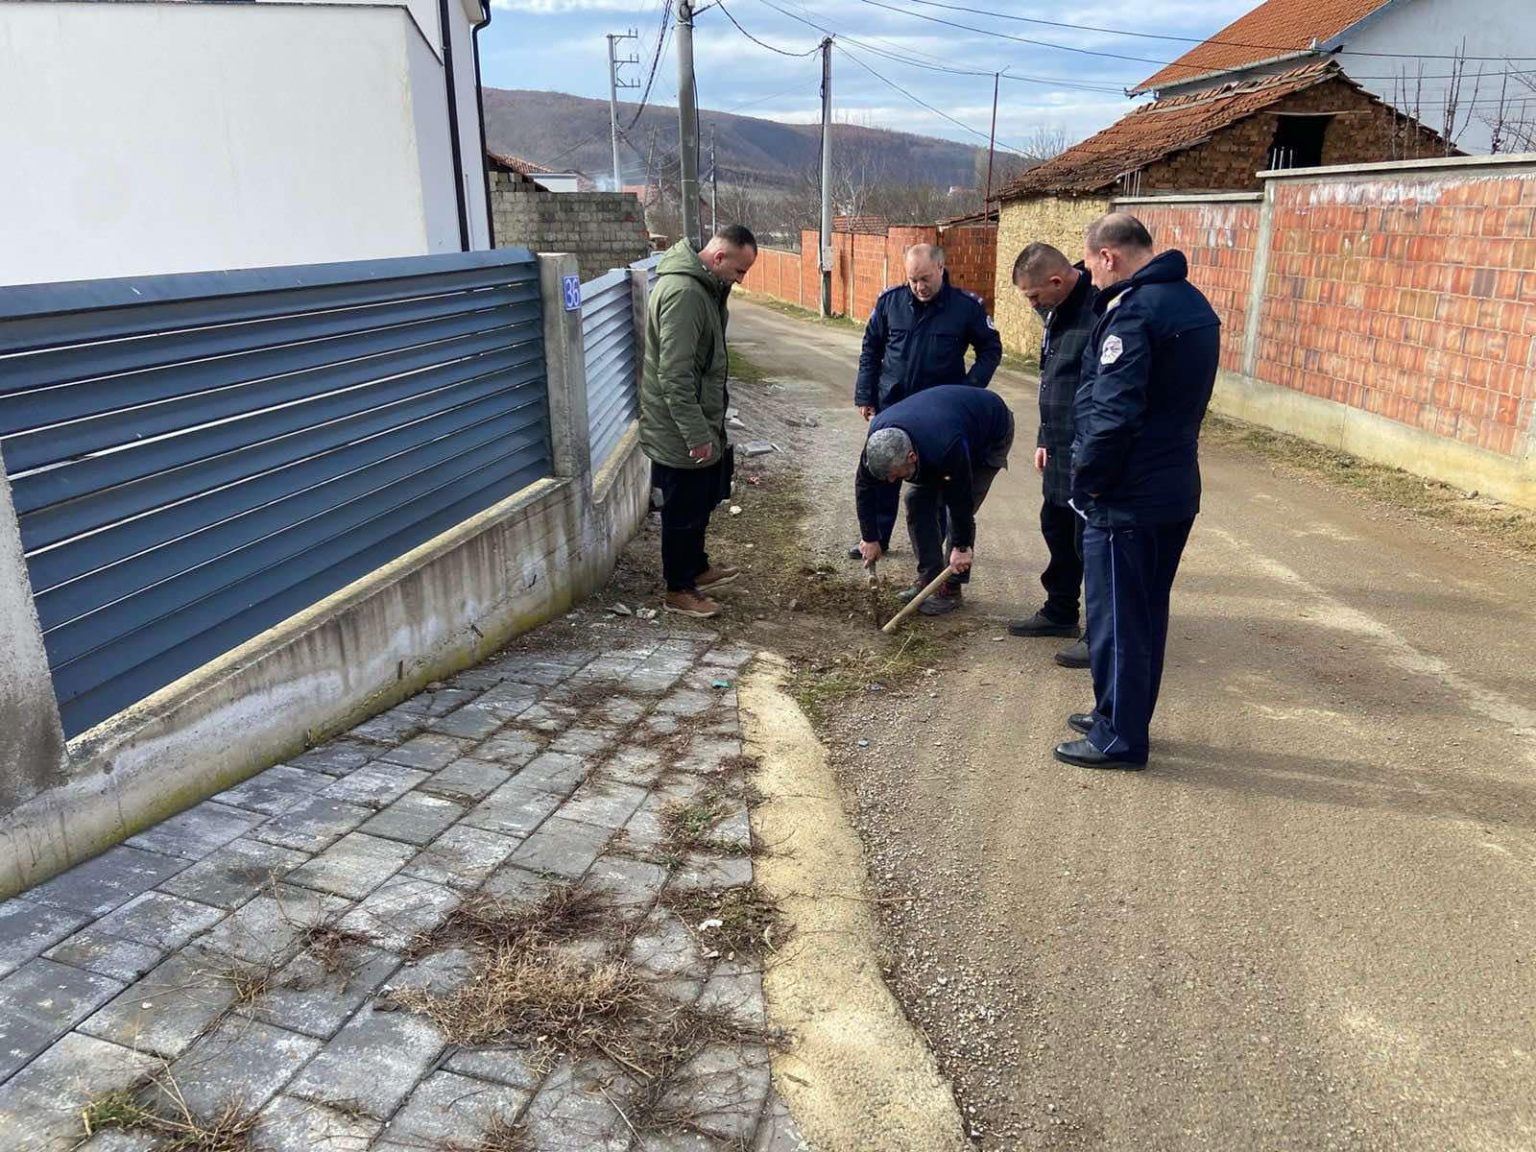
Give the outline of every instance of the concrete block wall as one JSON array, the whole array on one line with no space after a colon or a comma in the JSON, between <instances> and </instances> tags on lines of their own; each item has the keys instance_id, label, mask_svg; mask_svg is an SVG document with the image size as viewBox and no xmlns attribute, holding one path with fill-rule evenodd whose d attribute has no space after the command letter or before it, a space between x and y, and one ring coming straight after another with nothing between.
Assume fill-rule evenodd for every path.
<instances>
[{"instance_id":1,"label":"concrete block wall","mask_svg":"<svg viewBox=\"0 0 1536 1152\"><path fill-rule=\"evenodd\" d=\"M649 238L639 198L630 193L551 193L508 172L492 172L491 202L497 247L527 246L536 251L573 253L577 258L582 281L593 279L614 268L626 266L649 253Z\"/></svg>"},{"instance_id":2,"label":"concrete block wall","mask_svg":"<svg viewBox=\"0 0 1536 1152\"><path fill-rule=\"evenodd\" d=\"M1029 243L1038 241L1056 246L1074 263L1082 258L1085 232L1092 221L1110 209L1108 197L1063 197L1037 197L1006 202L1001 205L997 230L994 282L994 318L1007 350L1024 355L1038 356L1042 334L1039 318L1011 284L1012 267L1018 255Z\"/></svg>"}]
</instances>

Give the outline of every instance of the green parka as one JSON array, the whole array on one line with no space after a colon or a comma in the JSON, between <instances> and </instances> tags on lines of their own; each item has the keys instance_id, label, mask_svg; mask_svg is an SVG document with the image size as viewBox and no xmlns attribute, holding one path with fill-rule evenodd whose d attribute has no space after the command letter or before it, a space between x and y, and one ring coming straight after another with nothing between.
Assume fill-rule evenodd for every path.
<instances>
[{"instance_id":1,"label":"green parka","mask_svg":"<svg viewBox=\"0 0 1536 1152\"><path fill-rule=\"evenodd\" d=\"M650 294L640 395L639 434L643 452L653 461L678 468L702 468L718 462L723 456L726 440L728 358L725 337L729 288L704 269L697 249L685 239L666 251L658 266L658 280ZM710 442L715 450L708 461L700 462L690 457L689 448Z\"/></svg>"}]
</instances>

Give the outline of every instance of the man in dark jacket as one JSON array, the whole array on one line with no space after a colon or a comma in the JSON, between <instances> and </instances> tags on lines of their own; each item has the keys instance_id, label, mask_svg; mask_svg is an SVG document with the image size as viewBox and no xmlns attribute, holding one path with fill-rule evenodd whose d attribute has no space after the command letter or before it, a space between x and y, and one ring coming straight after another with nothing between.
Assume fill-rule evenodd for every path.
<instances>
[{"instance_id":1,"label":"man in dark jacket","mask_svg":"<svg viewBox=\"0 0 1536 1152\"><path fill-rule=\"evenodd\" d=\"M1083 540L1091 663L1096 698L1094 710L1067 719L1085 738L1057 745L1055 756L1066 763L1093 768L1143 768L1148 758L1150 723L1159 692L1167 636L1171 587L1199 505L1198 435L1213 389L1219 359L1220 321L1204 296L1188 282L1187 258L1178 250L1155 255L1151 235L1137 218L1116 212L1100 219L1088 229L1085 262L1100 293L1094 308L1099 317L1086 353L1077 404L1071 503L1086 520Z\"/></svg>"},{"instance_id":2,"label":"man in dark jacket","mask_svg":"<svg viewBox=\"0 0 1536 1152\"><path fill-rule=\"evenodd\" d=\"M1006 466L1014 435L1013 415L996 393L962 385L944 385L924 390L886 409L872 419L856 476L855 495L862 540L859 548L866 563L878 561L894 527L901 481L908 481L906 513L909 536L918 564L918 576L907 598L938 577L948 564L959 573L918 609L925 615L939 615L957 608L974 559L975 516L998 472ZM946 546L940 510L947 512L949 538Z\"/></svg>"},{"instance_id":3,"label":"man in dark jacket","mask_svg":"<svg viewBox=\"0 0 1536 1152\"><path fill-rule=\"evenodd\" d=\"M1083 354L1098 318L1092 307L1097 294L1083 265L1073 266L1062 252L1039 241L1028 245L1016 259L1012 276L1015 287L1041 315L1044 334L1040 354L1040 423L1034 462L1044 481L1040 523L1050 560L1040 579L1047 594L1045 605L1030 618L1011 623L1008 631L1015 636L1060 636L1077 638L1083 570L1081 555L1082 521L1069 505L1071 449L1073 438L1073 406L1080 379ZM1087 643L1084 637L1055 656L1057 663L1074 668L1089 667Z\"/></svg>"},{"instance_id":4,"label":"man in dark jacket","mask_svg":"<svg viewBox=\"0 0 1536 1152\"><path fill-rule=\"evenodd\" d=\"M880 296L866 326L854 391L854 403L866 420L903 399L929 387L960 384L987 388L1002 358L1001 338L979 298L950 284L942 247L919 243L905 253L906 283L889 289ZM967 371L964 358L969 347L975 351L974 365ZM850 558L860 555L857 546L849 551Z\"/></svg>"},{"instance_id":5,"label":"man in dark jacket","mask_svg":"<svg viewBox=\"0 0 1536 1152\"><path fill-rule=\"evenodd\" d=\"M731 287L743 280L758 252L753 234L742 225L723 226L701 251L685 238L666 252L658 266L658 280L649 297L645 344L639 396L639 437L642 450L652 462L652 487L661 493L661 552L666 591L664 609L701 619L717 615L721 608L707 593L734 581L740 573L733 567L712 565L704 547L711 512L722 496L728 402L727 301Z\"/></svg>"}]
</instances>

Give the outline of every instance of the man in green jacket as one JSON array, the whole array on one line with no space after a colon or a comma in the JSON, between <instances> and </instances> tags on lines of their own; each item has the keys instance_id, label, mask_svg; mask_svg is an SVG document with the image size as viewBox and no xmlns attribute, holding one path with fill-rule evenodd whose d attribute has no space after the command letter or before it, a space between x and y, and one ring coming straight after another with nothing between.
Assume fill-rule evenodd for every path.
<instances>
[{"instance_id":1,"label":"man in green jacket","mask_svg":"<svg viewBox=\"0 0 1536 1152\"><path fill-rule=\"evenodd\" d=\"M651 485L661 493L662 559L666 587L664 609L701 619L717 615L721 608L707 593L738 578L737 568L711 565L704 546L711 512L722 496L726 433L728 360L725 335L729 289L742 281L757 257L757 244L750 230L738 224L719 228L701 251L685 238L667 251L658 265L658 281L650 294L640 398L639 432L642 449L653 464Z\"/></svg>"}]
</instances>

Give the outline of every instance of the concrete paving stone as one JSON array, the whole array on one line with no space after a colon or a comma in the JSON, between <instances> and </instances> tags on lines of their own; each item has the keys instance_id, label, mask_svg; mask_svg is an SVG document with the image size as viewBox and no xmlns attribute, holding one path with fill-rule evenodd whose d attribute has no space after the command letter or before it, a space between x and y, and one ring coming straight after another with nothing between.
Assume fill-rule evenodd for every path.
<instances>
[{"instance_id":1,"label":"concrete paving stone","mask_svg":"<svg viewBox=\"0 0 1536 1152\"><path fill-rule=\"evenodd\" d=\"M568 664L527 660L514 663L498 664L498 669L504 672L507 680L545 687L553 687L572 675L576 668Z\"/></svg>"},{"instance_id":2,"label":"concrete paving stone","mask_svg":"<svg viewBox=\"0 0 1536 1152\"><path fill-rule=\"evenodd\" d=\"M478 693L482 693L501 684L504 678L500 673L485 667L480 667L456 674L446 682L450 688L467 690Z\"/></svg>"},{"instance_id":3,"label":"concrete paving stone","mask_svg":"<svg viewBox=\"0 0 1536 1152\"><path fill-rule=\"evenodd\" d=\"M0 1086L0 1148L22 1152L67 1152L76 1148L83 1134L79 1113L89 1101L100 1095L133 1087L160 1065L152 1056L75 1032L68 1034Z\"/></svg>"},{"instance_id":4,"label":"concrete paving stone","mask_svg":"<svg viewBox=\"0 0 1536 1152\"><path fill-rule=\"evenodd\" d=\"M452 948L437 952L431 952L419 959L406 962L379 991L381 999L395 997L407 990L419 990L437 997L449 996L474 979L476 967L474 955L464 948Z\"/></svg>"},{"instance_id":5,"label":"concrete paving stone","mask_svg":"<svg viewBox=\"0 0 1536 1152\"><path fill-rule=\"evenodd\" d=\"M441 718L477 698L478 693L464 689L450 688L421 692L397 706L397 710L404 713L424 715L430 718Z\"/></svg>"},{"instance_id":6,"label":"concrete paving stone","mask_svg":"<svg viewBox=\"0 0 1536 1152\"><path fill-rule=\"evenodd\" d=\"M287 876L287 883L330 893L353 900L361 900L401 868L416 854L414 846L353 831Z\"/></svg>"},{"instance_id":7,"label":"concrete paving stone","mask_svg":"<svg viewBox=\"0 0 1536 1152\"><path fill-rule=\"evenodd\" d=\"M229 916L199 942L200 946L236 960L257 964L285 961L309 930L335 920L350 904L344 897L282 884L258 896Z\"/></svg>"},{"instance_id":8,"label":"concrete paving stone","mask_svg":"<svg viewBox=\"0 0 1536 1152\"><path fill-rule=\"evenodd\" d=\"M319 1040L238 1016L227 1018L169 1066L166 1087L152 1087L151 1096L170 1108L185 1107L194 1117L206 1121L214 1118L230 1104L257 1112L322 1048Z\"/></svg>"},{"instance_id":9,"label":"concrete paving stone","mask_svg":"<svg viewBox=\"0 0 1536 1152\"><path fill-rule=\"evenodd\" d=\"M274 816L282 813L326 786L331 780L326 775L285 765L277 765L218 795L214 799L225 805Z\"/></svg>"},{"instance_id":10,"label":"concrete paving stone","mask_svg":"<svg viewBox=\"0 0 1536 1152\"><path fill-rule=\"evenodd\" d=\"M635 1152L725 1152L720 1142L713 1138L686 1131L675 1132L646 1132L641 1134L634 1146Z\"/></svg>"},{"instance_id":11,"label":"concrete paving stone","mask_svg":"<svg viewBox=\"0 0 1536 1152\"><path fill-rule=\"evenodd\" d=\"M433 721L429 726L429 732L478 741L485 739L501 728L505 722L490 710L465 707Z\"/></svg>"},{"instance_id":12,"label":"concrete paving stone","mask_svg":"<svg viewBox=\"0 0 1536 1152\"><path fill-rule=\"evenodd\" d=\"M624 1152L631 1147L632 1133L614 1102L624 1098L626 1083L616 1072L608 1077L588 1063L578 1067L565 1063L556 1069L539 1089L523 1116L529 1142L539 1152Z\"/></svg>"},{"instance_id":13,"label":"concrete paving stone","mask_svg":"<svg viewBox=\"0 0 1536 1152\"><path fill-rule=\"evenodd\" d=\"M407 793L360 827L359 832L370 835L405 842L419 847L429 842L452 826L468 810L464 805L417 791Z\"/></svg>"},{"instance_id":14,"label":"concrete paving stone","mask_svg":"<svg viewBox=\"0 0 1536 1152\"><path fill-rule=\"evenodd\" d=\"M499 866L506 860L521 842L519 838L500 835L477 828L460 825L450 829L427 846L402 869L402 875L466 891L475 889Z\"/></svg>"},{"instance_id":15,"label":"concrete paving stone","mask_svg":"<svg viewBox=\"0 0 1536 1152\"><path fill-rule=\"evenodd\" d=\"M375 814L375 809L340 798L317 794L279 815L271 818L251 831L247 838L284 848L310 853L320 852Z\"/></svg>"},{"instance_id":16,"label":"concrete paving stone","mask_svg":"<svg viewBox=\"0 0 1536 1152\"><path fill-rule=\"evenodd\" d=\"M767 1023L761 969L753 964L738 960L725 959L717 963L696 1003L697 1008L721 1014L748 1028L764 1029ZM703 939L709 940L706 932Z\"/></svg>"},{"instance_id":17,"label":"concrete paving stone","mask_svg":"<svg viewBox=\"0 0 1536 1152\"><path fill-rule=\"evenodd\" d=\"M556 705L547 705L541 702L533 704L519 715L515 721L516 725L522 728L551 735L559 734L580 720L580 713L576 710L568 707Z\"/></svg>"},{"instance_id":18,"label":"concrete paving stone","mask_svg":"<svg viewBox=\"0 0 1536 1152\"><path fill-rule=\"evenodd\" d=\"M645 918L667 880L667 870L659 865L615 856L604 856L594 863L583 881L583 887L603 896L619 917L628 920Z\"/></svg>"},{"instance_id":19,"label":"concrete paving stone","mask_svg":"<svg viewBox=\"0 0 1536 1152\"><path fill-rule=\"evenodd\" d=\"M158 890L203 904L227 910L239 907L263 891L270 891L283 876L310 858L304 853L242 837L160 884Z\"/></svg>"},{"instance_id":20,"label":"concrete paving stone","mask_svg":"<svg viewBox=\"0 0 1536 1152\"><path fill-rule=\"evenodd\" d=\"M564 795L535 784L526 784L515 777L484 799L465 816L457 827L467 826L498 834L522 839L533 833L563 802Z\"/></svg>"},{"instance_id":21,"label":"concrete paving stone","mask_svg":"<svg viewBox=\"0 0 1536 1152\"><path fill-rule=\"evenodd\" d=\"M424 728L427 717L419 713L414 713L397 706L355 727L348 734L353 738L386 745L396 745L413 737Z\"/></svg>"},{"instance_id":22,"label":"concrete paving stone","mask_svg":"<svg viewBox=\"0 0 1536 1152\"><path fill-rule=\"evenodd\" d=\"M107 1129L96 1133L82 1144L73 1147L72 1152L158 1152L163 1146L157 1138L151 1135L117 1129Z\"/></svg>"},{"instance_id":23,"label":"concrete paving stone","mask_svg":"<svg viewBox=\"0 0 1536 1152\"><path fill-rule=\"evenodd\" d=\"M45 958L127 983L136 980L164 960L166 950L110 935L100 930L98 924L91 924L44 953Z\"/></svg>"},{"instance_id":24,"label":"concrete paving stone","mask_svg":"<svg viewBox=\"0 0 1536 1152\"><path fill-rule=\"evenodd\" d=\"M171 1060L181 1054L236 1001L236 988L229 974L238 967L230 957L193 948L174 953L147 975L131 985L78 1027L78 1032Z\"/></svg>"},{"instance_id":25,"label":"concrete paving stone","mask_svg":"<svg viewBox=\"0 0 1536 1152\"><path fill-rule=\"evenodd\" d=\"M616 830L625 824L649 794L645 788L601 779L592 779L583 784L560 809L558 814L561 818L612 830Z\"/></svg>"},{"instance_id":26,"label":"concrete paving stone","mask_svg":"<svg viewBox=\"0 0 1536 1152\"><path fill-rule=\"evenodd\" d=\"M675 761L674 767L681 771L705 774L717 774L722 771L727 760L742 755L742 744L739 738L710 734L697 734L690 743L686 753Z\"/></svg>"},{"instance_id":27,"label":"concrete paving stone","mask_svg":"<svg viewBox=\"0 0 1536 1152\"><path fill-rule=\"evenodd\" d=\"M39 957L27 962L0 981L0 1080L6 1079L124 988L123 982Z\"/></svg>"},{"instance_id":28,"label":"concrete paving stone","mask_svg":"<svg viewBox=\"0 0 1536 1152\"><path fill-rule=\"evenodd\" d=\"M160 822L150 829L126 841L129 847L155 852L192 861L203 859L221 847L246 833L264 819L263 815L228 806L209 800Z\"/></svg>"},{"instance_id":29,"label":"concrete paving stone","mask_svg":"<svg viewBox=\"0 0 1536 1152\"><path fill-rule=\"evenodd\" d=\"M691 688L679 688L671 692L656 705L656 713L684 717L695 717L703 715L715 707L716 699L714 695L707 691Z\"/></svg>"},{"instance_id":30,"label":"concrete paving stone","mask_svg":"<svg viewBox=\"0 0 1536 1152\"><path fill-rule=\"evenodd\" d=\"M336 776L355 770L376 757L380 751L376 745L344 737L319 746L286 761L288 766L325 775Z\"/></svg>"},{"instance_id":31,"label":"concrete paving stone","mask_svg":"<svg viewBox=\"0 0 1536 1152\"><path fill-rule=\"evenodd\" d=\"M556 878L537 874L508 863L495 871L482 887L483 892L494 899L510 904L525 906L535 904L546 896L560 881Z\"/></svg>"},{"instance_id":32,"label":"concrete paving stone","mask_svg":"<svg viewBox=\"0 0 1536 1152\"><path fill-rule=\"evenodd\" d=\"M496 1122L512 1124L533 1096L531 1090L473 1079L448 1071L436 1071L423 1080L387 1126L384 1135L387 1142L406 1148L437 1147L456 1144L463 1147L476 1147Z\"/></svg>"},{"instance_id":33,"label":"concrete paving stone","mask_svg":"<svg viewBox=\"0 0 1536 1152\"><path fill-rule=\"evenodd\" d=\"M688 805L715 789L716 782L707 776L680 772L668 772L662 779L652 794L668 805Z\"/></svg>"},{"instance_id":34,"label":"concrete paving stone","mask_svg":"<svg viewBox=\"0 0 1536 1152\"><path fill-rule=\"evenodd\" d=\"M222 920L227 913L223 910L158 891L151 891L134 898L115 911L97 921L93 927L107 934L170 951L181 947Z\"/></svg>"},{"instance_id":35,"label":"concrete paving stone","mask_svg":"<svg viewBox=\"0 0 1536 1152\"><path fill-rule=\"evenodd\" d=\"M722 844L734 847L745 853L750 852L752 843L749 811L745 803L737 803L726 815L716 822L710 833L713 839Z\"/></svg>"},{"instance_id":36,"label":"concrete paving stone","mask_svg":"<svg viewBox=\"0 0 1536 1152\"><path fill-rule=\"evenodd\" d=\"M341 919L340 925L343 929L367 935L381 947L393 951L404 951L419 936L431 931L443 922L462 901L462 894L448 887L413 878L398 877L385 883Z\"/></svg>"},{"instance_id":37,"label":"concrete paving stone","mask_svg":"<svg viewBox=\"0 0 1536 1152\"><path fill-rule=\"evenodd\" d=\"M471 754L474 760L493 763L508 769L516 769L524 766L542 751L544 742L533 734L512 729L507 730L477 746Z\"/></svg>"},{"instance_id":38,"label":"concrete paving stone","mask_svg":"<svg viewBox=\"0 0 1536 1152\"><path fill-rule=\"evenodd\" d=\"M410 791L429 777L428 771L382 761L376 761L338 779L317 793L319 797L345 801L378 810Z\"/></svg>"},{"instance_id":39,"label":"concrete paving stone","mask_svg":"<svg viewBox=\"0 0 1536 1152\"><path fill-rule=\"evenodd\" d=\"M743 646L733 645L729 646L718 646L712 649L701 658L701 664L739 669L745 667L757 655L753 649Z\"/></svg>"},{"instance_id":40,"label":"concrete paving stone","mask_svg":"<svg viewBox=\"0 0 1536 1152\"><path fill-rule=\"evenodd\" d=\"M484 713L498 720L504 724L518 718L539 700L542 690L536 686L514 682L505 682L487 691L475 701L465 706L467 710Z\"/></svg>"},{"instance_id":41,"label":"concrete paving stone","mask_svg":"<svg viewBox=\"0 0 1536 1152\"><path fill-rule=\"evenodd\" d=\"M621 746L604 764L601 771L604 777L622 783L648 788L653 787L665 767L665 759L660 749L641 746Z\"/></svg>"},{"instance_id":42,"label":"concrete paving stone","mask_svg":"<svg viewBox=\"0 0 1536 1152\"><path fill-rule=\"evenodd\" d=\"M330 966L311 949L300 953L282 969L267 990L239 1011L253 1020L328 1041L365 1002L395 973L401 962L397 955L377 948L346 944Z\"/></svg>"},{"instance_id":43,"label":"concrete paving stone","mask_svg":"<svg viewBox=\"0 0 1536 1152\"><path fill-rule=\"evenodd\" d=\"M654 712L644 718L638 727L642 733L654 736L671 736L683 731L684 726L676 715L669 713L658 713Z\"/></svg>"},{"instance_id":44,"label":"concrete paving stone","mask_svg":"<svg viewBox=\"0 0 1536 1152\"><path fill-rule=\"evenodd\" d=\"M755 1135L770 1092L770 1068L767 1047L760 1045L719 1045L707 1047L684 1066L670 1091L663 1097L662 1107L686 1110L693 1127L723 1140L744 1143Z\"/></svg>"},{"instance_id":45,"label":"concrete paving stone","mask_svg":"<svg viewBox=\"0 0 1536 1152\"><path fill-rule=\"evenodd\" d=\"M694 638L672 635L655 649L660 655L673 655L693 662L705 654L714 644L714 638Z\"/></svg>"},{"instance_id":46,"label":"concrete paving stone","mask_svg":"<svg viewBox=\"0 0 1536 1152\"><path fill-rule=\"evenodd\" d=\"M515 776L515 782L525 787L532 787L563 795L569 795L588 775L592 761L580 755L547 751L534 759Z\"/></svg>"},{"instance_id":47,"label":"concrete paving stone","mask_svg":"<svg viewBox=\"0 0 1536 1152\"><path fill-rule=\"evenodd\" d=\"M628 693L648 697L660 696L670 691L681 677L682 671L657 671L643 666L625 680L624 690Z\"/></svg>"},{"instance_id":48,"label":"concrete paving stone","mask_svg":"<svg viewBox=\"0 0 1536 1152\"><path fill-rule=\"evenodd\" d=\"M188 866L186 859L120 845L29 890L26 895L27 900L97 917L103 916L133 897L154 887Z\"/></svg>"},{"instance_id":49,"label":"concrete paving stone","mask_svg":"<svg viewBox=\"0 0 1536 1152\"><path fill-rule=\"evenodd\" d=\"M646 972L659 977L689 976L702 981L707 977L707 969L694 936L676 916L658 907L647 917L641 930L630 943L629 958L634 964Z\"/></svg>"},{"instance_id":50,"label":"concrete paving stone","mask_svg":"<svg viewBox=\"0 0 1536 1152\"><path fill-rule=\"evenodd\" d=\"M587 726L579 726L568 729L549 745L549 753L574 755L587 758L598 757L607 752L618 740L617 729L605 729Z\"/></svg>"},{"instance_id":51,"label":"concrete paving stone","mask_svg":"<svg viewBox=\"0 0 1536 1152\"><path fill-rule=\"evenodd\" d=\"M622 731L626 730L638 722L649 709L651 703L628 696L615 696L592 713L592 718L600 727L607 727Z\"/></svg>"},{"instance_id":52,"label":"concrete paving stone","mask_svg":"<svg viewBox=\"0 0 1536 1152\"><path fill-rule=\"evenodd\" d=\"M495 763L467 757L458 759L417 786L417 791L448 799L472 803L478 802L510 778L510 770Z\"/></svg>"},{"instance_id":53,"label":"concrete paving stone","mask_svg":"<svg viewBox=\"0 0 1536 1152\"><path fill-rule=\"evenodd\" d=\"M752 1147L753 1152L811 1152L787 1106L777 1092L771 1092L769 1104Z\"/></svg>"},{"instance_id":54,"label":"concrete paving stone","mask_svg":"<svg viewBox=\"0 0 1536 1152\"><path fill-rule=\"evenodd\" d=\"M580 879L602 852L613 834L611 829L576 823L556 815L549 818L513 853L509 862L528 871L555 875L574 880Z\"/></svg>"},{"instance_id":55,"label":"concrete paving stone","mask_svg":"<svg viewBox=\"0 0 1536 1152\"><path fill-rule=\"evenodd\" d=\"M424 1019L406 1011L379 1011L370 1005L363 1008L302 1071L289 1087L289 1094L318 1102L346 1100L364 1113L378 1119L388 1118L409 1094L442 1050L444 1041L439 1031Z\"/></svg>"},{"instance_id":56,"label":"concrete paving stone","mask_svg":"<svg viewBox=\"0 0 1536 1152\"><path fill-rule=\"evenodd\" d=\"M667 837L664 818L669 802L665 796L653 792L641 805L622 829L621 843L623 852L638 855L645 855L662 849Z\"/></svg>"},{"instance_id":57,"label":"concrete paving stone","mask_svg":"<svg viewBox=\"0 0 1536 1152\"><path fill-rule=\"evenodd\" d=\"M0 901L0 976L4 976L39 955L89 921L91 917L88 913L47 905L23 897Z\"/></svg>"},{"instance_id":58,"label":"concrete paving stone","mask_svg":"<svg viewBox=\"0 0 1536 1152\"><path fill-rule=\"evenodd\" d=\"M434 733L424 733L397 747L384 752L380 757L382 761L411 768L433 771L443 768L467 753L472 744L457 737Z\"/></svg>"},{"instance_id":59,"label":"concrete paving stone","mask_svg":"<svg viewBox=\"0 0 1536 1152\"><path fill-rule=\"evenodd\" d=\"M717 857L702 853L692 853L670 879L670 888L680 891L713 891L745 886L752 882L753 872L751 857L741 856Z\"/></svg>"},{"instance_id":60,"label":"concrete paving stone","mask_svg":"<svg viewBox=\"0 0 1536 1152\"><path fill-rule=\"evenodd\" d=\"M540 1066L541 1060L524 1049L511 1046L497 1046L459 1050L448 1059L444 1065L447 1069L477 1079L527 1090L535 1089L545 1077L545 1069Z\"/></svg>"},{"instance_id":61,"label":"concrete paving stone","mask_svg":"<svg viewBox=\"0 0 1536 1152\"><path fill-rule=\"evenodd\" d=\"M263 1110L254 1137L254 1145L263 1152L365 1152L384 1126L378 1121L313 1102L284 1095L276 1098Z\"/></svg>"}]
</instances>

